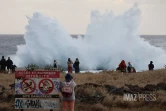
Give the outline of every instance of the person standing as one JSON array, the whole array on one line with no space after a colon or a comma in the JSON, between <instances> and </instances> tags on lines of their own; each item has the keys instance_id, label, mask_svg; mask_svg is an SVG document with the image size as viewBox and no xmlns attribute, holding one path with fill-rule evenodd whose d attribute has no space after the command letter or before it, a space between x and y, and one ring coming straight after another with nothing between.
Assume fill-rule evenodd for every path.
<instances>
[{"instance_id":1,"label":"person standing","mask_svg":"<svg viewBox=\"0 0 166 111\"><path fill-rule=\"evenodd\" d=\"M70 76L72 75L68 73L67 75L66 73L65 80L65 81L60 83L60 96L62 101L62 105L63 111L68 111L69 108L69 111L74 111L75 99L75 93L74 89L76 85L76 83L74 81L72 76Z\"/></svg>"},{"instance_id":2,"label":"person standing","mask_svg":"<svg viewBox=\"0 0 166 111\"><path fill-rule=\"evenodd\" d=\"M1 59L0 61L0 72L1 70Z\"/></svg>"},{"instance_id":3,"label":"person standing","mask_svg":"<svg viewBox=\"0 0 166 111\"><path fill-rule=\"evenodd\" d=\"M54 68L57 68L57 63L55 59L54 61L54 65L53 63Z\"/></svg>"},{"instance_id":4,"label":"person standing","mask_svg":"<svg viewBox=\"0 0 166 111\"><path fill-rule=\"evenodd\" d=\"M73 66L75 69L75 73L79 73L80 72L79 65L80 63L78 58L76 58L75 63L74 62Z\"/></svg>"},{"instance_id":5,"label":"person standing","mask_svg":"<svg viewBox=\"0 0 166 111\"><path fill-rule=\"evenodd\" d=\"M12 68L13 62L10 58L9 56L8 59L6 62L8 73Z\"/></svg>"},{"instance_id":6,"label":"person standing","mask_svg":"<svg viewBox=\"0 0 166 111\"><path fill-rule=\"evenodd\" d=\"M73 63L69 57L68 59L68 63L67 61L68 67L68 73L72 73L72 67Z\"/></svg>"},{"instance_id":7,"label":"person standing","mask_svg":"<svg viewBox=\"0 0 166 111\"><path fill-rule=\"evenodd\" d=\"M153 70L154 68L154 66L153 61L150 61L150 64L148 66L149 70Z\"/></svg>"},{"instance_id":8,"label":"person standing","mask_svg":"<svg viewBox=\"0 0 166 111\"><path fill-rule=\"evenodd\" d=\"M4 71L6 70L6 60L3 55L0 63L1 63L1 70Z\"/></svg>"}]
</instances>

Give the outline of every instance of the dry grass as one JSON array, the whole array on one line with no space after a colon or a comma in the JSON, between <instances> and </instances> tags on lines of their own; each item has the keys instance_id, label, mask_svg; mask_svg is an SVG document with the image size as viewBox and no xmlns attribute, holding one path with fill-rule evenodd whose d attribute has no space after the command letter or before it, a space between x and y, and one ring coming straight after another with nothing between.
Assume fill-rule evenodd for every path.
<instances>
[{"instance_id":1,"label":"dry grass","mask_svg":"<svg viewBox=\"0 0 166 111\"><path fill-rule=\"evenodd\" d=\"M157 101L156 99L155 103L148 104L143 101L137 102L124 102L122 97L120 96L110 95L104 88L100 87L95 88L93 87L84 87L80 93L85 93L83 94L92 96L97 94L96 93L103 96L106 96L102 102L101 103L91 104L86 103L76 102L75 109L75 111L166 111L166 91L160 91L154 92L157 96ZM143 87L148 84L157 84L161 82L166 82L166 70L162 69L160 70L153 71L149 71L134 73L127 74L129 73L127 73L123 75L121 73L117 72L109 71L105 71L98 73L93 74L93 73L73 74L72 75L74 78L75 82L79 85L81 85L87 83L93 83L102 85L107 84L112 85L118 87L124 86L126 84L137 85L141 87ZM0 84L6 87L10 84L14 83L14 74L1 74L0 77ZM12 103L1 103L0 106L0 111L7 110L5 109L10 110L11 106ZM60 80L63 81L64 79L65 73L61 73L61 75ZM77 90L81 90L78 87L75 92L79 92ZM39 110L34 110L37 111Z\"/></svg>"},{"instance_id":2,"label":"dry grass","mask_svg":"<svg viewBox=\"0 0 166 111\"><path fill-rule=\"evenodd\" d=\"M106 72L101 72L97 74L89 73L80 74L76 74L74 75L76 83L79 84L90 83L103 84L108 84L113 85L117 87L120 87L125 85L126 84L137 85L141 87L143 87L148 84L156 84L162 82L166 82L166 70L161 69L161 70L152 71L148 71L135 73L127 73L122 75L121 73L113 72L111 71L110 73Z\"/></svg>"}]
</instances>

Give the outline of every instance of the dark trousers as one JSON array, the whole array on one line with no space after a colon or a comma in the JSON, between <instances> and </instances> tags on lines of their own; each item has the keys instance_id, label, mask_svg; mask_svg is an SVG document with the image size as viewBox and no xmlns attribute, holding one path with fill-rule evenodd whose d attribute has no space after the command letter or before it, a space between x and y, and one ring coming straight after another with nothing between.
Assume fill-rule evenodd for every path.
<instances>
[{"instance_id":1,"label":"dark trousers","mask_svg":"<svg viewBox=\"0 0 166 111\"><path fill-rule=\"evenodd\" d=\"M6 70L6 66L5 65L1 65L1 70L4 71Z\"/></svg>"},{"instance_id":2,"label":"dark trousers","mask_svg":"<svg viewBox=\"0 0 166 111\"><path fill-rule=\"evenodd\" d=\"M79 73L80 72L79 67L75 66L75 73Z\"/></svg>"}]
</instances>

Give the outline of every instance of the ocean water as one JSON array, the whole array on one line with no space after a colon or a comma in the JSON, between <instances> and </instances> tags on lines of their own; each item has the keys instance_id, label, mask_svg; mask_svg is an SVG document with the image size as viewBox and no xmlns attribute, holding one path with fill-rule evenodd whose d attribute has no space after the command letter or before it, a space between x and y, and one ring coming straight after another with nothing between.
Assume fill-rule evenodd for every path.
<instances>
[{"instance_id":1,"label":"ocean water","mask_svg":"<svg viewBox=\"0 0 166 111\"><path fill-rule=\"evenodd\" d=\"M111 70L117 68L118 64L123 60L127 62L131 62L133 66L138 70L136 71L146 70L148 65L151 60L155 63L155 69L161 68L166 62L162 60L166 58L165 36L153 36L155 35L147 36L139 36L138 33L139 24L140 24L141 11L139 8L138 4L134 4L131 8L123 12L122 14L116 15L111 11L105 11L103 14L96 10L91 11L91 15L90 22L87 27L83 40L81 36L78 36L78 39L73 39L58 21L54 18L49 17L39 12L35 12L31 17L27 17L29 23L25 26L26 31L24 35L24 39L20 39L21 35L15 40L10 38L8 34L5 38L11 39L6 42L2 41L1 43L3 44L1 54L6 55L10 55L18 67L26 66L30 63L38 64L40 66L44 66L51 63L55 59L57 60L58 64L66 70L67 66L66 62L69 57L74 61L77 57L81 62L80 66L81 70L100 70L98 69L107 70ZM10 47L8 48L8 44ZM9 51L6 50L9 49Z\"/></svg>"},{"instance_id":2,"label":"ocean water","mask_svg":"<svg viewBox=\"0 0 166 111\"><path fill-rule=\"evenodd\" d=\"M21 34L0 34L0 53L1 57L2 55L6 56L6 59L8 55L15 55L17 50L17 45L22 45L20 44L24 45L25 43L25 41L23 37L25 35ZM143 41L146 41L152 45L156 47L159 47L165 50L166 52L166 35L141 35L139 36L145 40ZM81 35L70 35L74 38L84 37L83 35L79 36Z\"/></svg>"}]
</instances>

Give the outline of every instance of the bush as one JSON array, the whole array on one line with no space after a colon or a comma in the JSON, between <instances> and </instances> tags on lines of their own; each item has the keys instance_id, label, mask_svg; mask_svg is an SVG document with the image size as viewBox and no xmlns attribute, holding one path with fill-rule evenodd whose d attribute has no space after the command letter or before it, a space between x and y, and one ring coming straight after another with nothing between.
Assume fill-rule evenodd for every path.
<instances>
[{"instance_id":1,"label":"bush","mask_svg":"<svg viewBox=\"0 0 166 111\"><path fill-rule=\"evenodd\" d=\"M45 70L54 70L54 67L51 65L46 65L44 69Z\"/></svg>"},{"instance_id":2,"label":"bush","mask_svg":"<svg viewBox=\"0 0 166 111\"><path fill-rule=\"evenodd\" d=\"M30 63L32 64L27 64L29 65L24 68L28 71L33 71L39 68L36 64L34 64Z\"/></svg>"}]
</instances>

